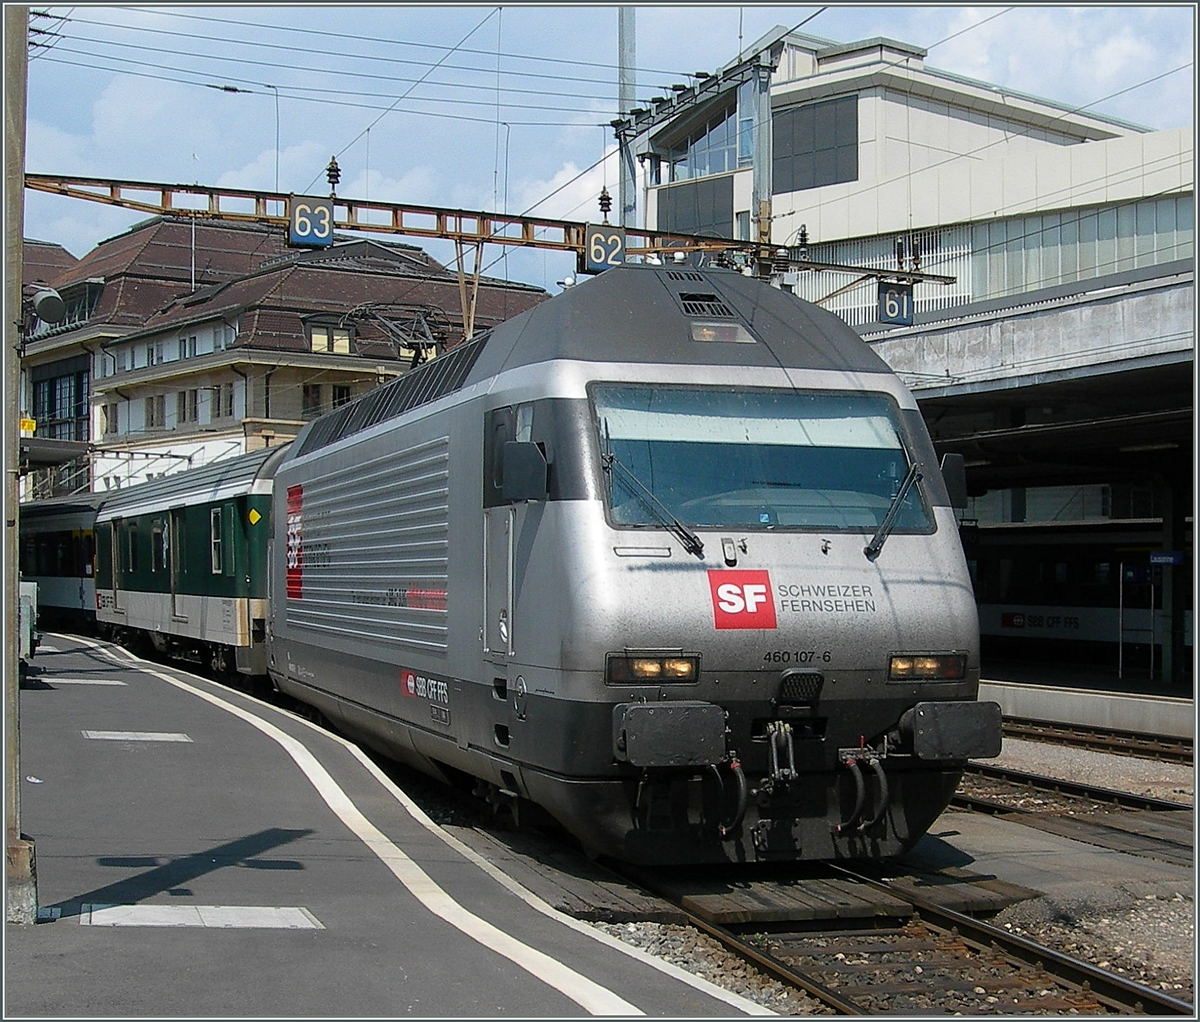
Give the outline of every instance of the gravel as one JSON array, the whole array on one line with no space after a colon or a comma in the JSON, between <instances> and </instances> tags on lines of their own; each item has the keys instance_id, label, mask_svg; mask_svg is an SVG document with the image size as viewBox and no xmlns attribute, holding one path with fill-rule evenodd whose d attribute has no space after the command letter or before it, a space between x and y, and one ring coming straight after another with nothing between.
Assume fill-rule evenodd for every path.
<instances>
[{"instance_id":1,"label":"gravel","mask_svg":"<svg viewBox=\"0 0 1200 1022\"><path fill-rule=\"evenodd\" d=\"M596 928L729 991L768 1008L780 1015L832 1014L833 1012L805 993L796 991L767 976L740 957L724 949L715 939L690 927L670 924L648 923L625 923L621 924L593 923Z\"/></svg>"},{"instance_id":2,"label":"gravel","mask_svg":"<svg viewBox=\"0 0 1200 1022\"><path fill-rule=\"evenodd\" d=\"M987 765L1033 773L1173 801L1194 805L1195 774L1191 766L1067 747L1048 743L1005 738L1001 756L983 761Z\"/></svg>"}]
</instances>

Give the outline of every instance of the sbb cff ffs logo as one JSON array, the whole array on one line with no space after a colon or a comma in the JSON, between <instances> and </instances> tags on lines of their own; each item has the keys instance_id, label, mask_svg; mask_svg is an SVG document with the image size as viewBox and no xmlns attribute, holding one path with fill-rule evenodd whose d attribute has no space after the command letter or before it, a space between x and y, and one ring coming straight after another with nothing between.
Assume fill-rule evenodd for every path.
<instances>
[{"instance_id":1,"label":"sbb cff ffs logo","mask_svg":"<svg viewBox=\"0 0 1200 1022\"><path fill-rule=\"evenodd\" d=\"M301 599L303 592L303 552L302 529L303 486L298 484L287 488L286 579L285 591L288 599Z\"/></svg>"},{"instance_id":2,"label":"sbb cff ffs logo","mask_svg":"<svg viewBox=\"0 0 1200 1022\"><path fill-rule=\"evenodd\" d=\"M744 570L740 571L708 571L714 614L714 621L716 629L774 629L778 627L769 574L766 570Z\"/></svg>"}]
</instances>

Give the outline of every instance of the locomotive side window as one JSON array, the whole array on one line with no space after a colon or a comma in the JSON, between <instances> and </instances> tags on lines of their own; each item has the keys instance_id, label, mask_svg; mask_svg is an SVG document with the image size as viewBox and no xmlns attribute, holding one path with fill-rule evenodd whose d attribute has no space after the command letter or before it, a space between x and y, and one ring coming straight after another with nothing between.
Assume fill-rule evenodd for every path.
<instances>
[{"instance_id":1,"label":"locomotive side window","mask_svg":"<svg viewBox=\"0 0 1200 1022\"><path fill-rule=\"evenodd\" d=\"M514 410L511 406L492 410L487 419L487 430L485 438L484 507L494 507L508 502L503 499L504 470L504 451L505 443L516 439L516 424Z\"/></svg>"},{"instance_id":2,"label":"locomotive side window","mask_svg":"<svg viewBox=\"0 0 1200 1022\"><path fill-rule=\"evenodd\" d=\"M776 391L736 391L718 388L602 384L591 388L602 453L623 469L611 474L610 513L614 524L636 526L661 524L652 504L656 501L689 525L754 529L790 528L859 531L876 530L885 517L911 466L899 424L899 413L886 396L878 394ZM895 532L933 532L932 519L917 487L912 487L899 505Z\"/></svg>"}]
</instances>

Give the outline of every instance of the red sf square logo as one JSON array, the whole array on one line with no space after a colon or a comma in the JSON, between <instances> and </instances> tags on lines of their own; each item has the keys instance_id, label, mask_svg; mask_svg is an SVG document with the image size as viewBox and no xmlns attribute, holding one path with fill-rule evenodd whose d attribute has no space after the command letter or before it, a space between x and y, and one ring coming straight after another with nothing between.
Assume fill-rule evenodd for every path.
<instances>
[{"instance_id":1,"label":"red sf square logo","mask_svg":"<svg viewBox=\"0 0 1200 1022\"><path fill-rule=\"evenodd\" d=\"M762 570L748 570L738 571L710 570L708 573L714 613L714 621L716 629L773 629L777 627L776 614L768 571Z\"/></svg>"}]
</instances>

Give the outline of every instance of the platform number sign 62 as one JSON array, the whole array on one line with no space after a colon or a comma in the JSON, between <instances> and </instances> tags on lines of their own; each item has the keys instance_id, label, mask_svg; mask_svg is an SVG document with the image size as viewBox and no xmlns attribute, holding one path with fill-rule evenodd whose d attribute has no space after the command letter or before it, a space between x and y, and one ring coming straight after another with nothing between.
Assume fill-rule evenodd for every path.
<instances>
[{"instance_id":1,"label":"platform number sign 62","mask_svg":"<svg viewBox=\"0 0 1200 1022\"><path fill-rule=\"evenodd\" d=\"M625 232L623 228L606 225L588 225L585 230L585 249L580 260L579 272L595 274L623 263L625 250Z\"/></svg>"},{"instance_id":2,"label":"platform number sign 62","mask_svg":"<svg viewBox=\"0 0 1200 1022\"><path fill-rule=\"evenodd\" d=\"M291 196L289 200L289 228L288 243L293 246L318 248L333 246L334 202L330 199L296 196Z\"/></svg>"}]
</instances>

